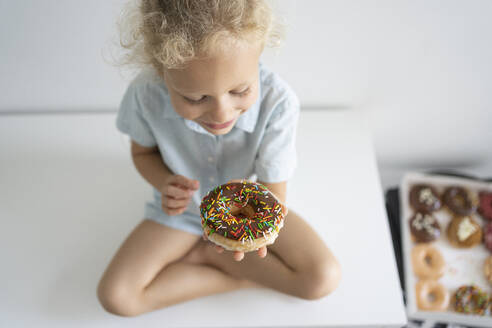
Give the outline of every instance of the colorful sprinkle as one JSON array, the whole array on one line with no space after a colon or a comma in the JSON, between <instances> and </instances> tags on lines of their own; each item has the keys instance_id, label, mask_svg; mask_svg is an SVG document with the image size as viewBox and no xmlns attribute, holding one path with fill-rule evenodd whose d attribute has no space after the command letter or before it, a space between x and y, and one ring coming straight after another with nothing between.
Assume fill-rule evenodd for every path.
<instances>
[{"instance_id":1,"label":"colorful sprinkle","mask_svg":"<svg viewBox=\"0 0 492 328\"><path fill-rule=\"evenodd\" d=\"M272 229L278 230L277 227L283 219L282 207L274 197L269 197L270 193L266 187L260 184L244 181L240 183L232 183L216 187L203 198L200 208L202 219L202 227L208 226L210 229L210 234L216 232L228 238L241 241L243 243L246 241L253 241L260 236L265 237L265 233L271 233ZM255 212L253 216L248 218L246 212L242 212L247 206ZM234 207L239 212L236 217L230 213Z\"/></svg>"}]
</instances>

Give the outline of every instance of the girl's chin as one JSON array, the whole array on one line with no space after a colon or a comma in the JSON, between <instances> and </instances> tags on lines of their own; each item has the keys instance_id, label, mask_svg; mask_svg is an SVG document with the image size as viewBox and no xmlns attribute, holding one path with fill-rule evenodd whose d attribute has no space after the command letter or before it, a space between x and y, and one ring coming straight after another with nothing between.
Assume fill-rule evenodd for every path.
<instances>
[{"instance_id":1,"label":"girl's chin","mask_svg":"<svg viewBox=\"0 0 492 328\"><path fill-rule=\"evenodd\" d=\"M228 133L233 128L237 118L234 119L228 122L221 124L211 124L203 122L198 123L204 128L211 133L215 135L220 135Z\"/></svg>"}]
</instances>

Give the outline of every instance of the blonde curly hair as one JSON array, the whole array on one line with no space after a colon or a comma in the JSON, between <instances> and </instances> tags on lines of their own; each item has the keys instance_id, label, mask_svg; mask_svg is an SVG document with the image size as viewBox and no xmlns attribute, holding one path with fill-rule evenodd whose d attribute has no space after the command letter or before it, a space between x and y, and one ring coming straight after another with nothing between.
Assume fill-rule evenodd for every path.
<instances>
[{"instance_id":1,"label":"blonde curly hair","mask_svg":"<svg viewBox=\"0 0 492 328\"><path fill-rule=\"evenodd\" d=\"M183 68L189 60L210 55L229 46L245 42L259 42L261 46L277 47L283 39L283 25L276 20L269 5L264 0L132 0L126 4L118 23L120 38L119 42L123 50L123 54L118 61L122 65L128 65L140 67L152 65L162 77L164 69Z\"/></svg>"}]
</instances>

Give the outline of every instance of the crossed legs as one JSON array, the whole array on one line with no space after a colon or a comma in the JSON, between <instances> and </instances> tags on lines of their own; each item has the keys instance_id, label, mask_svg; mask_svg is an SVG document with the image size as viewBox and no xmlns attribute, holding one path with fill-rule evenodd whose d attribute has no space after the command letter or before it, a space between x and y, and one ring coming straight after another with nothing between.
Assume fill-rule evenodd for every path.
<instances>
[{"instance_id":1,"label":"crossed legs","mask_svg":"<svg viewBox=\"0 0 492 328\"><path fill-rule=\"evenodd\" d=\"M118 250L102 277L97 290L98 297L103 307L109 312L124 316L133 316L204 296L249 287L265 287L305 299L316 299L327 295L337 287L340 279L340 269L337 261L313 229L301 218L290 210L282 229L275 243L268 247L268 254L264 259L253 253L248 253L240 263L234 260L231 252L218 253L210 243L203 241L201 237L167 227L146 219L134 229Z\"/></svg>"}]
</instances>

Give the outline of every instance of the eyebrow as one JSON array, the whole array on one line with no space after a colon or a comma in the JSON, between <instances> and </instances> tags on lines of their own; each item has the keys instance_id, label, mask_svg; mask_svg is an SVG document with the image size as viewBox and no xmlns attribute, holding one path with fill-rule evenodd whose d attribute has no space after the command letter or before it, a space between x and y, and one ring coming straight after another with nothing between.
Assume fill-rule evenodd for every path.
<instances>
[{"instance_id":1,"label":"eyebrow","mask_svg":"<svg viewBox=\"0 0 492 328\"><path fill-rule=\"evenodd\" d=\"M175 87L173 88L180 93L196 94L205 94L202 92L196 92L192 90L179 89ZM235 87L230 89L231 90L235 90L246 86L254 82L252 81L250 82L243 82Z\"/></svg>"}]
</instances>

